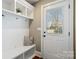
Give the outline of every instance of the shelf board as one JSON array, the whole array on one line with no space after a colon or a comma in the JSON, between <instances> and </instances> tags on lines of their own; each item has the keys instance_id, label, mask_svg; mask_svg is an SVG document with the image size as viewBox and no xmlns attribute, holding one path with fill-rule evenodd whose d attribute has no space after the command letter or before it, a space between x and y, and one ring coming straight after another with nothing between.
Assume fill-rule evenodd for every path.
<instances>
[{"instance_id":1,"label":"shelf board","mask_svg":"<svg viewBox=\"0 0 79 59\"><path fill-rule=\"evenodd\" d=\"M30 20L34 19L29 17L28 17L24 15L21 15L12 11L6 9L2 9L2 11L10 13L15 15L18 16L26 18Z\"/></svg>"},{"instance_id":2,"label":"shelf board","mask_svg":"<svg viewBox=\"0 0 79 59\"><path fill-rule=\"evenodd\" d=\"M16 48L14 48L8 51L4 51L3 57L5 57L2 59L13 59L22 54L23 54L31 49L36 47L36 45L34 44L29 46L24 46Z\"/></svg>"},{"instance_id":3,"label":"shelf board","mask_svg":"<svg viewBox=\"0 0 79 59\"><path fill-rule=\"evenodd\" d=\"M33 9L35 7L26 1L24 0L16 0L16 2L17 2L23 6L25 7L29 7Z\"/></svg>"}]
</instances>

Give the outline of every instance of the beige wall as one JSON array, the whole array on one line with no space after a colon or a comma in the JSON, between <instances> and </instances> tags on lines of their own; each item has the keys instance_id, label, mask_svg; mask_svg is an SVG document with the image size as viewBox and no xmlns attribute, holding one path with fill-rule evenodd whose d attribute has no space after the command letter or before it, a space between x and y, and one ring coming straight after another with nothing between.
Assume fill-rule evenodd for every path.
<instances>
[{"instance_id":1,"label":"beige wall","mask_svg":"<svg viewBox=\"0 0 79 59\"><path fill-rule=\"evenodd\" d=\"M30 28L30 36L33 36L34 37L34 41L36 45L36 49L39 51L41 51L41 32L36 29L40 27L41 27L41 5L54 1L56 0L41 0L36 4L35 4L34 17L34 21L31 23Z\"/></svg>"}]
</instances>

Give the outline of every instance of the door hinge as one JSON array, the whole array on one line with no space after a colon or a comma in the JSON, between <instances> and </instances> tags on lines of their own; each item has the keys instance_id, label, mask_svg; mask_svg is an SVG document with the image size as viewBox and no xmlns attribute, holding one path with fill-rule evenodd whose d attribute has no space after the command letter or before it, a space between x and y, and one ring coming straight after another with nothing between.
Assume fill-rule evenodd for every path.
<instances>
[{"instance_id":1,"label":"door hinge","mask_svg":"<svg viewBox=\"0 0 79 59\"><path fill-rule=\"evenodd\" d=\"M70 32L68 32L68 36L70 36Z\"/></svg>"},{"instance_id":2,"label":"door hinge","mask_svg":"<svg viewBox=\"0 0 79 59\"><path fill-rule=\"evenodd\" d=\"M70 8L70 3L68 6L69 10Z\"/></svg>"}]
</instances>

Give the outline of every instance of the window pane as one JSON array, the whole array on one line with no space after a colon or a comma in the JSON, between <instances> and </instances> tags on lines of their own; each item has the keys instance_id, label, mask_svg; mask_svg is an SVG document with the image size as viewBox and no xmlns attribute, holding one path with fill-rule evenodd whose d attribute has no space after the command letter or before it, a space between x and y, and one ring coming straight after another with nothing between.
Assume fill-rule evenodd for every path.
<instances>
[{"instance_id":1,"label":"window pane","mask_svg":"<svg viewBox=\"0 0 79 59\"><path fill-rule=\"evenodd\" d=\"M61 34L63 31L63 22L64 18L62 10L63 10L62 6L61 8L50 9L46 11L46 25L47 27L46 28L48 33L52 33L57 34L57 33Z\"/></svg>"}]
</instances>

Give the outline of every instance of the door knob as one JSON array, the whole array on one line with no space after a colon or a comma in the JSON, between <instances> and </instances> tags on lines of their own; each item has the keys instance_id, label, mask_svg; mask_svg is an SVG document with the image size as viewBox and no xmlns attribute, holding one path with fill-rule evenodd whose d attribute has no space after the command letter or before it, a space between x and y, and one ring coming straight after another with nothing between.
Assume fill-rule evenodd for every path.
<instances>
[{"instance_id":1,"label":"door knob","mask_svg":"<svg viewBox=\"0 0 79 59\"><path fill-rule=\"evenodd\" d=\"M46 37L46 35L43 35L43 37Z\"/></svg>"}]
</instances>

